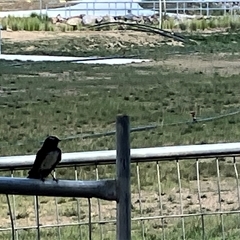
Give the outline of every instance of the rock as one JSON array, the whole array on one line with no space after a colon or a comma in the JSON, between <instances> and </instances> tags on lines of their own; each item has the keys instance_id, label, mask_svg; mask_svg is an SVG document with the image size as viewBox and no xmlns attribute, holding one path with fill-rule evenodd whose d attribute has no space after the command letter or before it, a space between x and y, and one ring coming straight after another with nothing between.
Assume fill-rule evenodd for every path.
<instances>
[{"instance_id":1,"label":"rock","mask_svg":"<svg viewBox=\"0 0 240 240\"><path fill-rule=\"evenodd\" d=\"M155 15L154 13L151 17L154 19L159 19L159 14L157 12Z\"/></svg>"},{"instance_id":2,"label":"rock","mask_svg":"<svg viewBox=\"0 0 240 240\"><path fill-rule=\"evenodd\" d=\"M96 19L97 17L96 16L86 15L82 18L82 24L85 25L94 25L96 23Z\"/></svg>"},{"instance_id":3,"label":"rock","mask_svg":"<svg viewBox=\"0 0 240 240\"><path fill-rule=\"evenodd\" d=\"M143 16L141 16L139 21L137 22L140 24L144 24L144 21Z\"/></svg>"},{"instance_id":4,"label":"rock","mask_svg":"<svg viewBox=\"0 0 240 240\"><path fill-rule=\"evenodd\" d=\"M52 17L51 19L51 23L54 24L56 24L58 21L57 17Z\"/></svg>"},{"instance_id":5,"label":"rock","mask_svg":"<svg viewBox=\"0 0 240 240\"><path fill-rule=\"evenodd\" d=\"M124 16L125 20L132 20L136 18L137 16L133 14L132 14L131 10L128 10L126 15Z\"/></svg>"},{"instance_id":6,"label":"rock","mask_svg":"<svg viewBox=\"0 0 240 240\"><path fill-rule=\"evenodd\" d=\"M87 15L85 14L80 14L79 16L81 19L85 16Z\"/></svg>"},{"instance_id":7,"label":"rock","mask_svg":"<svg viewBox=\"0 0 240 240\"><path fill-rule=\"evenodd\" d=\"M103 17L103 22L115 22L115 21L114 17L107 15Z\"/></svg>"},{"instance_id":8,"label":"rock","mask_svg":"<svg viewBox=\"0 0 240 240\"><path fill-rule=\"evenodd\" d=\"M201 195L202 200L203 199L206 199L208 197L206 196L208 195L205 194Z\"/></svg>"},{"instance_id":9,"label":"rock","mask_svg":"<svg viewBox=\"0 0 240 240\"><path fill-rule=\"evenodd\" d=\"M124 17L122 16L115 16L114 20L115 19L117 21L124 21Z\"/></svg>"},{"instance_id":10,"label":"rock","mask_svg":"<svg viewBox=\"0 0 240 240\"><path fill-rule=\"evenodd\" d=\"M66 22L68 25L73 26L77 26L81 24L82 23L82 19L78 17L73 17L75 18L69 18Z\"/></svg>"},{"instance_id":11,"label":"rock","mask_svg":"<svg viewBox=\"0 0 240 240\"><path fill-rule=\"evenodd\" d=\"M123 25L119 25L117 29L120 30L125 30L127 28Z\"/></svg>"},{"instance_id":12,"label":"rock","mask_svg":"<svg viewBox=\"0 0 240 240\"><path fill-rule=\"evenodd\" d=\"M95 23L101 23L103 21L103 17L97 17L95 21Z\"/></svg>"},{"instance_id":13,"label":"rock","mask_svg":"<svg viewBox=\"0 0 240 240\"><path fill-rule=\"evenodd\" d=\"M132 19L132 21L138 22L141 21L141 18L137 16L133 16Z\"/></svg>"},{"instance_id":14,"label":"rock","mask_svg":"<svg viewBox=\"0 0 240 240\"><path fill-rule=\"evenodd\" d=\"M12 32L13 30L7 26L6 29L7 32Z\"/></svg>"},{"instance_id":15,"label":"rock","mask_svg":"<svg viewBox=\"0 0 240 240\"><path fill-rule=\"evenodd\" d=\"M66 22L66 19L60 16L62 15L58 14L56 18L57 20L57 22Z\"/></svg>"}]
</instances>

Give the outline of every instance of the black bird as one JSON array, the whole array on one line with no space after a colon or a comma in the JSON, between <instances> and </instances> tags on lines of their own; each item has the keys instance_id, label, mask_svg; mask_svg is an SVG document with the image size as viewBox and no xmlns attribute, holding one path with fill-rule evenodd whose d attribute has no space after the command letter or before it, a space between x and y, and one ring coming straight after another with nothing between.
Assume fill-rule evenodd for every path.
<instances>
[{"instance_id":1,"label":"black bird","mask_svg":"<svg viewBox=\"0 0 240 240\"><path fill-rule=\"evenodd\" d=\"M58 144L61 140L54 136L50 136L45 139L45 140L41 149L37 152L35 161L31 169L28 173L28 177L27 178L37 179L41 179L43 182L50 173L53 178L54 182L58 180L53 177L52 170L54 170L56 166L61 160L61 151L58 147Z\"/></svg>"}]
</instances>

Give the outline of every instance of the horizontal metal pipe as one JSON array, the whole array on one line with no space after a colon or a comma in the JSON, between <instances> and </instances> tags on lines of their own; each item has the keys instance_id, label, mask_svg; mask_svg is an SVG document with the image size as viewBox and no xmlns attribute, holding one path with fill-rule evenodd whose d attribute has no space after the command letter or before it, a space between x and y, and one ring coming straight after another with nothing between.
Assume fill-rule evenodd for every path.
<instances>
[{"instance_id":1,"label":"horizontal metal pipe","mask_svg":"<svg viewBox=\"0 0 240 240\"><path fill-rule=\"evenodd\" d=\"M198 145L194 145L172 146L163 147L147 148L131 149L131 162L147 162L155 160L161 161L168 160L198 158L227 156L231 155L233 156L240 155L240 141L235 143L204 144ZM62 158L63 159L60 163L58 167L62 167L74 165L85 165L112 164L116 163L116 150L107 150L105 151L74 152L72 153L63 153ZM35 159L35 155L23 155L21 156L12 156L0 157L0 170L7 169L25 169L31 167Z\"/></svg>"},{"instance_id":2,"label":"horizontal metal pipe","mask_svg":"<svg viewBox=\"0 0 240 240\"><path fill-rule=\"evenodd\" d=\"M43 181L36 179L18 178L4 177L0 177L0 194L28 195L48 196L65 197L98 198L106 200L116 200L116 180L109 180L87 181L80 181L60 180L57 182L50 180Z\"/></svg>"}]
</instances>

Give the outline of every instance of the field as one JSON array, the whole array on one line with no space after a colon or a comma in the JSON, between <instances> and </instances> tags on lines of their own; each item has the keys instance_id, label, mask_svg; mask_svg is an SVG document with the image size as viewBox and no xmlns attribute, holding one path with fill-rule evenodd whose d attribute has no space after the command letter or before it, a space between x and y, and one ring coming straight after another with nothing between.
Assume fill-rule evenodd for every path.
<instances>
[{"instance_id":1,"label":"field","mask_svg":"<svg viewBox=\"0 0 240 240\"><path fill-rule=\"evenodd\" d=\"M207 143L230 142L239 141L240 127L240 114L233 115L194 124L184 123L192 120L190 112L195 111L198 118L215 117L237 111L240 105L239 59L240 47L238 32L188 35L194 40L185 44L144 33L111 31L63 33L43 32L9 32L3 31L3 52L15 54L36 54L82 56L134 55L153 60L147 63L114 66L102 65L86 65L63 62L59 63L28 63L0 61L0 106L1 110L0 127L0 147L2 156L7 155L35 154L40 146L40 142L49 134L65 138L85 134L103 133L115 129L115 118L118 113L129 114L132 127L155 124L159 126L155 129L131 134L131 148ZM133 216L152 216L160 214L157 190L156 163L140 164L140 171L134 164L132 176L132 212ZM56 208L54 198L40 197L40 215L42 224L65 223L78 220L77 199L57 198L59 220L54 214ZM168 219L164 222L157 220L133 222L133 239L141 239L142 235L148 240L163 239L162 223L165 227L166 240L181 239L181 220ZM178 185L176 162L162 162L161 166L162 196L164 214L179 214ZM195 161L182 161L180 165L181 172L184 213L200 211L197 203ZM220 161L222 195L223 201L221 206L223 210L238 210L239 206L235 186L235 176L231 158ZM218 210L216 179L217 174L215 160L205 160L200 164L201 174L201 185L206 197L203 206L213 212ZM97 137L91 136L85 139L80 137L61 142L61 149L66 152L115 149L115 136ZM33 202L32 197L16 196L16 221L18 226L35 225ZM76 168L81 179L106 178L115 176L114 166L99 166L98 168L90 167ZM222 239L219 216L205 216L206 239ZM186 239L202 239L200 217L190 217L185 220ZM228 215L224 217L226 239L239 239L239 215ZM115 225L94 225L93 239L114 239ZM82 231L82 239L87 239L88 226L84 226L80 229L76 227L66 227L60 229L62 240L79 238L79 231ZM101 201L101 219L109 219L115 218L115 203ZM9 226L9 218L5 196L1 196L0 229ZM42 239L57 239L59 232L53 228L42 230ZM74 179L74 169L58 169L57 174L58 178ZM35 239L35 230L19 230L19 239ZM81 221L88 221L87 201L81 200ZM92 199L92 220L99 220L98 202ZM140 172L142 209L139 208L137 168ZM0 239L10 239L9 233L0 232ZM15 176L26 176L27 171L17 171ZM144 226L145 232L141 232Z\"/></svg>"}]
</instances>

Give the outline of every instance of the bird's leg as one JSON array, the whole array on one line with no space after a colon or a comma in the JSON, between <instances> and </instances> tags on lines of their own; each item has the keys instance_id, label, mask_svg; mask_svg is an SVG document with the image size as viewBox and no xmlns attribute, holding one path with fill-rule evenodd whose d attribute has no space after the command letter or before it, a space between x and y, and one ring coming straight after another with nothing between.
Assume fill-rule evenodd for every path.
<instances>
[{"instance_id":1,"label":"bird's leg","mask_svg":"<svg viewBox=\"0 0 240 240\"><path fill-rule=\"evenodd\" d=\"M53 181L54 181L58 182L58 178L57 180L51 172L51 175L53 179Z\"/></svg>"},{"instance_id":2,"label":"bird's leg","mask_svg":"<svg viewBox=\"0 0 240 240\"><path fill-rule=\"evenodd\" d=\"M41 174L40 178L43 183L45 180L42 176Z\"/></svg>"}]
</instances>

